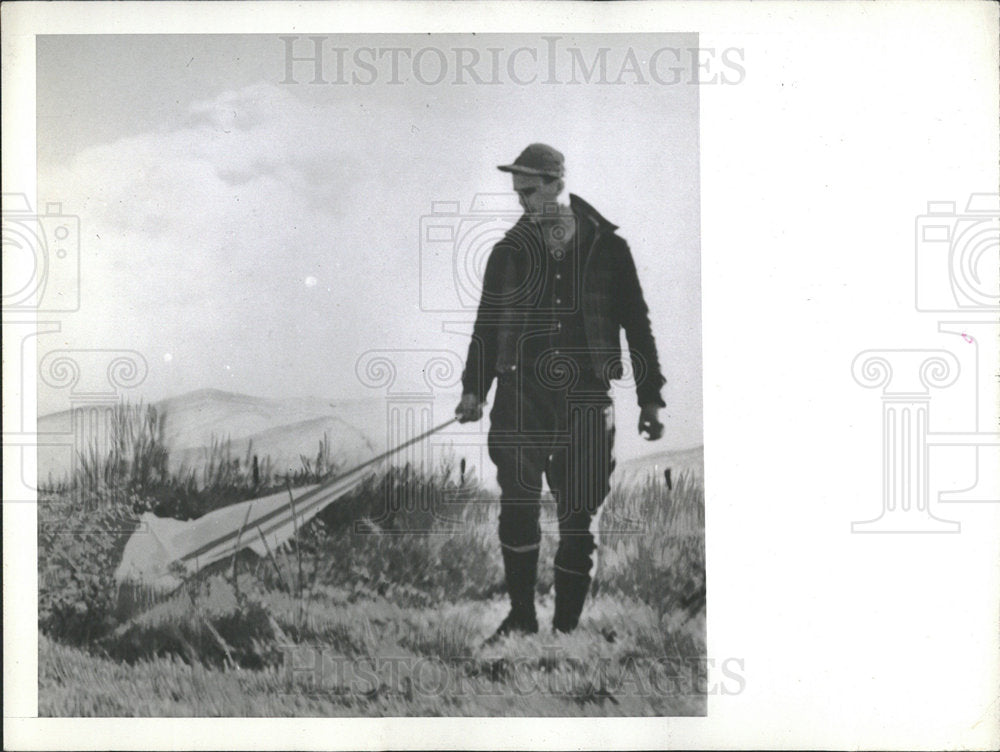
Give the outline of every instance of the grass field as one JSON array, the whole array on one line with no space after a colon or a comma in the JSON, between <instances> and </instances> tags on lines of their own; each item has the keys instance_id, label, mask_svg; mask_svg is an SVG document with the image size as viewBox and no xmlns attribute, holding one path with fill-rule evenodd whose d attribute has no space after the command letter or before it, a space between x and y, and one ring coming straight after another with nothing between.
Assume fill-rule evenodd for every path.
<instances>
[{"instance_id":1,"label":"grass field","mask_svg":"<svg viewBox=\"0 0 1000 752\"><path fill-rule=\"evenodd\" d=\"M499 501L449 461L427 474L396 468L371 478L300 532L300 539L265 560L249 554L191 580L169 598L143 608L115 587L112 575L139 513L151 509L181 510L193 516L278 484L281 479L253 478L216 459L202 472L179 479L150 469L148 455L165 460L139 427L116 458L92 458L84 479L48 491L39 503L39 713L44 716L131 716L702 715L706 710L704 535L704 490L700 472L684 471L669 487L653 473L614 487L595 526L602 536L594 587L578 630L570 635L552 635L552 557L556 546L554 504L545 502L538 596L541 633L482 645L506 612L496 522ZM316 466L293 481L314 482Z\"/></svg>"}]
</instances>

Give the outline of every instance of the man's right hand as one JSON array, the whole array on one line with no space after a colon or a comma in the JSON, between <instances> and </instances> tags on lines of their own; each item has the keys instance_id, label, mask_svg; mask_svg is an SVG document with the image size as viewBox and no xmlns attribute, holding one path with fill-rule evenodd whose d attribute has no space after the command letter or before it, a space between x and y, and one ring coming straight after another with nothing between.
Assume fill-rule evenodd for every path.
<instances>
[{"instance_id":1,"label":"man's right hand","mask_svg":"<svg viewBox=\"0 0 1000 752\"><path fill-rule=\"evenodd\" d=\"M482 409L483 404L475 394L471 393L464 393L459 404L456 408L455 413L460 423L464 423L477 421L481 419L483 410Z\"/></svg>"}]
</instances>

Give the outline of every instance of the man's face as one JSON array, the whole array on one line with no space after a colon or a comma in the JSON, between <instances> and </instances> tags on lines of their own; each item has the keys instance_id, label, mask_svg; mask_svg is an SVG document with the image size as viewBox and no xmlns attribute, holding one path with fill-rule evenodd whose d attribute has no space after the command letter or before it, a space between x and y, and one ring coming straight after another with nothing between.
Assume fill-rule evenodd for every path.
<instances>
[{"instance_id":1,"label":"man's face","mask_svg":"<svg viewBox=\"0 0 1000 752\"><path fill-rule=\"evenodd\" d=\"M548 183L540 176L513 173L513 189L518 195L520 204L530 219L537 220L542 216L546 206L554 207L562 187L560 180L553 180Z\"/></svg>"}]
</instances>

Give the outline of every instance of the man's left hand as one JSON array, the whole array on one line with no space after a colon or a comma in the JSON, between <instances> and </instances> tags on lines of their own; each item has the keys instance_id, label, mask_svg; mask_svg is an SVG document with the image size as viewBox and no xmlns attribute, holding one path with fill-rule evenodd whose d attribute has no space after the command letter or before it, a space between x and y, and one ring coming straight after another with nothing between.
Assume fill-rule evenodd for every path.
<instances>
[{"instance_id":1,"label":"man's left hand","mask_svg":"<svg viewBox=\"0 0 1000 752\"><path fill-rule=\"evenodd\" d=\"M641 435L645 434L646 440L651 441L658 440L662 436L664 428L663 424L658 419L659 406L655 404L642 405L638 426L638 430Z\"/></svg>"}]
</instances>

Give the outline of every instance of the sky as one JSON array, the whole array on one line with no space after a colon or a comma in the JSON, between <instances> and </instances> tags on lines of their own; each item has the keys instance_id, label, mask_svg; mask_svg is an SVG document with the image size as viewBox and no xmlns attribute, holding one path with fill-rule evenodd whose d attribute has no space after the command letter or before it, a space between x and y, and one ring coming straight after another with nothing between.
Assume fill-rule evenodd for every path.
<instances>
[{"instance_id":1,"label":"sky","mask_svg":"<svg viewBox=\"0 0 1000 752\"><path fill-rule=\"evenodd\" d=\"M37 47L37 153L39 206L60 201L64 213L80 216L80 310L61 316L60 348L137 350L148 362L148 375L128 396L151 401L206 387L269 397L319 396L334 399L380 395L357 376L357 360L370 351L441 350L463 359L474 314L476 285L490 245L519 214L508 175L497 170L533 141L550 143L566 155L568 191L579 194L619 227L635 256L666 378L667 442L678 448L700 444L702 420L698 85L692 84L688 49L698 46L695 35L330 35L284 39L272 35L108 36L39 36ZM455 245L427 242L428 214L440 210L457 231ZM66 408L66 394L39 387L39 414ZM486 215L470 212L476 194L491 194Z\"/></svg>"}]
</instances>

